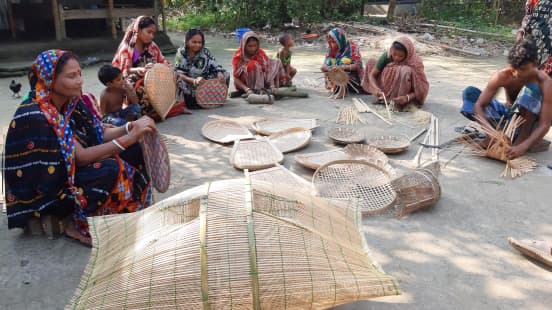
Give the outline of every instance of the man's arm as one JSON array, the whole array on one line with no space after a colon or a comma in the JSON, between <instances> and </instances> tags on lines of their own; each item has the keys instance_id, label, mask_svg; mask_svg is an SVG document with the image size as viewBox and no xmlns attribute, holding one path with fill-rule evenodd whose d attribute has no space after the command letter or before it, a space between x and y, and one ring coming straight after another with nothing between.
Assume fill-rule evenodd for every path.
<instances>
[{"instance_id":1,"label":"man's arm","mask_svg":"<svg viewBox=\"0 0 552 310\"><path fill-rule=\"evenodd\" d=\"M499 88L503 86L501 80L501 72L497 72L492 76L484 90L483 90L476 103L475 102L474 112L479 118L482 122L483 126L493 127L487 119L486 115L484 110L486 106L490 104L491 100L495 97L499 89Z\"/></svg>"},{"instance_id":2,"label":"man's arm","mask_svg":"<svg viewBox=\"0 0 552 310\"><path fill-rule=\"evenodd\" d=\"M538 122L538 127L534 130L532 132L527 139L514 146L508 147L506 150L506 154L508 158L513 159L523 155L528 151L530 147L534 145L541 140L548 132L550 128L552 120L552 81L549 80L543 83L543 99L542 106Z\"/></svg>"}]
</instances>

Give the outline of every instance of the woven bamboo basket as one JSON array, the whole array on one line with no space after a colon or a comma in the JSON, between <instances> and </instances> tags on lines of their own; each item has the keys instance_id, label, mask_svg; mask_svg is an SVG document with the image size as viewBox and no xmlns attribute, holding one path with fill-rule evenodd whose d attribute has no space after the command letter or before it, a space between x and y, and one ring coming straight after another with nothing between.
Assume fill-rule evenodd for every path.
<instances>
[{"instance_id":1,"label":"woven bamboo basket","mask_svg":"<svg viewBox=\"0 0 552 310\"><path fill-rule=\"evenodd\" d=\"M291 128L271 135L267 138L283 153L286 153L294 151L302 148L309 144L312 138L312 133L310 129L298 128Z\"/></svg>"},{"instance_id":2,"label":"woven bamboo basket","mask_svg":"<svg viewBox=\"0 0 552 310\"><path fill-rule=\"evenodd\" d=\"M154 187L158 192L163 193L168 190L170 183L170 161L168 152L165 144L157 132L146 133L140 143L146 167L146 169Z\"/></svg>"},{"instance_id":3,"label":"woven bamboo basket","mask_svg":"<svg viewBox=\"0 0 552 310\"><path fill-rule=\"evenodd\" d=\"M365 139L364 135L360 132L352 128L344 127L335 127L328 130L328 137L336 143L341 144L362 143Z\"/></svg>"},{"instance_id":4,"label":"woven bamboo basket","mask_svg":"<svg viewBox=\"0 0 552 310\"><path fill-rule=\"evenodd\" d=\"M235 122L226 120L217 120L215 121L211 121L207 123L202 127L201 132L203 136L207 139L218 143L225 144L232 143L236 140L241 139L249 139L254 137L249 130L245 127Z\"/></svg>"},{"instance_id":5,"label":"woven bamboo basket","mask_svg":"<svg viewBox=\"0 0 552 310\"><path fill-rule=\"evenodd\" d=\"M174 71L169 67L163 64L154 64L146 73L144 79L144 91L149 101L153 108L163 121L170 110L176 102L176 84Z\"/></svg>"},{"instance_id":6,"label":"woven bamboo basket","mask_svg":"<svg viewBox=\"0 0 552 310\"><path fill-rule=\"evenodd\" d=\"M140 212L88 218L94 246L80 284L66 309L262 309L323 309L359 300L399 294L395 280L383 272L371 258L362 233L359 211L350 206L312 196L308 190L288 187L274 187L261 182L252 184L245 179L209 183L186 191L162 201Z\"/></svg>"},{"instance_id":7,"label":"woven bamboo basket","mask_svg":"<svg viewBox=\"0 0 552 310\"><path fill-rule=\"evenodd\" d=\"M263 138L265 139L251 140L238 140L235 142L230 155L230 162L233 167L243 170L245 169L254 170L264 169L272 167L279 163L282 163L284 159L283 153L279 150L276 147L270 140Z\"/></svg>"},{"instance_id":8,"label":"woven bamboo basket","mask_svg":"<svg viewBox=\"0 0 552 310\"><path fill-rule=\"evenodd\" d=\"M196 100L198 105L205 109L216 108L222 106L226 101L228 94L228 90L227 86L225 82L218 79L210 79L206 81L196 89Z\"/></svg>"},{"instance_id":9,"label":"woven bamboo basket","mask_svg":"<svg viewBox=\"0 0 552 310\"><path fill-rule=\"evenodd\" d=\"M508 238L508 241L512 247L513 247L524 255L537 260L545 264L550 267L552 267L552 254L550 248L551 245L548 243L543 241L529 240L517 240L512 238Z\"/></svg>"},{"instance_id":10,"label":"woven bamboo basket","mask_svg":"<svg viewBox=\"0 0 552 310\"><path fill-rule=\"evenodd\" d=\"M360 144L349 144L343 149L345 153L349 156L349 159L361 160L374 159L380 161L384 163L388 163L388 157L381 151L375 147L370 145Z\"/></svg>"},{"instance_id":11,"label":"woven bamboo basket","mask_svg":"<svg viewBox=\"0 0 552 310\"><path fill-rule=\"evenodd\" d=\"M299 154L295 155L296 162L309 169L315 170L326 163L338 160L348 159L350 157L341 149L336 149L332 150L319 152Z\"/></svg>"},{"instance_id":12,"label":"woven bamboo basket","mask_svg":"<svg viewBox=\"0 0 552 310\"><path fill-rule=\"evenodd\" d=\"M398 216L404 216L418 210L430 207L437 203L441 196L441 188L438 179L430 170L424 169L415 169L395 179L391 183L398 195L398 200L397 200L399 209Z\"/></svg>"},{"instance_id":13,"label":"woven bamboo basket","mask_svg":"<svg viewBox=\"0 0 552 310\"><path fill-rule=\"evenodd\" d=\"M298 128L313 129L317 127L317 123L315 119L266 119L260 121L254 122L252 126L256 132L262 135L270 135L289 129L294 128Z\"/></svg>"},{"instance_id":14,"label":"woven bamboo basket","mask_svg":"<svg viewBox=\"0 0 552 310\"><path fill-rule=\"evenodd\" d=\"M263 182L277 185L284 184L288 186L297 187L304 189L312 189L312 184L289 170L283 166L278 164L276 166L271 168L249 172L252 183L259 182Z\"/></svg>"},{"instance_id":15,"label":"woven bamboo basket","mask_svg":"<svg viewBox=\"0 0 552 310\"><path fill-rule=\"evenodd\" d=\"M382 214L394 205L397 194L391 185L390 174L376 165L362 160L338 160L326 164L317 169L314 174L312 183L318 194L322 197L332 199L340 199L357 204L363 215L373 215Z\"/></svg>"},{"instance_id":16,"label":"woven bamboo basket","mask_svg":"<svg viewBox=\"0 0 552 310\"><path fill-rule=\"evenodd\" d=\"M360 86L354 81L350 79L349 75L343 70L337 67L333 67L328 71L327 76L328 80L334 87L329 97L335 99L343 98L348 95L348 87L351 86L358 94L358 90L359 89L355 88Z\"/></svg>"},{"instance_id":17,"label":"woven bamboo basket","mask_svg":"<svg viewBox=\"0 0 552 310\"><path fill-rule=\"evenodd\" d=\"M383 152L387 154L396 154L401 153L405 151L409 148L410 144L408 137L404 136L380 136L376 137L368 138L368 144L374 146Z\"/></svg>"}]
</instances>

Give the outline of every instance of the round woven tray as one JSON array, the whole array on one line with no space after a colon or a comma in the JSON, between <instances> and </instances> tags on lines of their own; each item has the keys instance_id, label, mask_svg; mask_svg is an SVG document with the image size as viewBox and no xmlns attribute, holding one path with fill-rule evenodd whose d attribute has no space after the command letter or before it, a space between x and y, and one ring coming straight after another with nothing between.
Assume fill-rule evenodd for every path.
<instances>
[{"instance_id":1,"label":"round woven tray","mask_svg":"<svg viewBox=\"0 0 552 310\"><path fill-rule=\"evenodd\" d=\"M329 162L340 160L349 159L349 156L345 153L343 149L337 149L333 150L320 152L300 154L295 155L296 162L309 169L316 170L321 166Z\"/></svg>"},{"instance_id":2,"label":"round woven tray","mask_svg":"<svg viewBox=\"0 0 552 310\"><path fill-rule=\"evenodd\" d=\"M410 144L408 137L404 136L380 136L378 137L373 137L368 139L368 144L373 146L377 148L383 152L387 154L395 154L400 153L405 151L409 148Z\"/></svg>"},{"instance_id":3,"label":"round woven tray","mask_svg":"<svg viewBox=\"0 0 552 310\"><path fill-rule=\"evenodd\" d=\"M321 197L332 199L341 199L349 201L349 206L358 206L363 215L374 215L383 213L394 204L397 194L391 185L390 176L385 170L374 164L365 161L357 160L338 160L326 164L317 169L314 174L312 183Z\"/></svg>"},{"instance_id":4,"label":"round woven tray","mask_svg":"<svg viewBox=\"0 0 552 310\"><path fill-rule=\"evenodd\" d=\"M524 255L537 260L551 267L552 267L552 255L549 248L545 251L541 245L543 241L529 240L517 240L513 238L508 238L508 241L512 247L519 251Z\"/></svg>"},{"instance_id":5,"label":"round woven tray","mask_svg":"<svg viewBox=\"0 0 552 310\"><path fill-rule=\"evenodd\" d=\"M328 137L336 143L340 144L361 143L364 141L364 135L358 131L352 128L344 127L336 127L328 130Z\"/></svg>"},{"instance_id":6,"label":"round woven tray","mask_svg":"<svg viewBox=\"0 0 552 310\"><path fill-rule=\"evenodd\" d=\"M174 71L164 64L156 64L146 72L144 79L144 91L150 103L162 120L164 120L172 107L176 102L176 85Z\"/></svg>"},{"instance_id":7,"label":"round woven tray","mask_svg":"<svg viewBox=\"0 0 552 310\"><path fill-rule=\"evenodd\" d=\"M315 119L265 119L260 121L254 122L252 126L256 132L262 135L270 135L289 129L293 128L297 128L312 129L318 126Z\"/></svg>"},{"instance_id":8,"label":"round woven tray","mask_svg":"<svg viewBox=\"0 0 552 310\"><path fill-rule=\"evenodd\" d=\"M196 100L198 105L206 109L219 107L223 105L226 101L228 93L227 84L219 79L209 79L199 86L196 91Z\"/></svg>"},{"instance_id":9,"label":"round woven tray","mask_svg":"<svg viewBox=\"0 0 552 310\"><path fill-rule=\"evenodd\" d=\"M230 162L233 167L243 170L245 169L254 170L258 170L272 167L279 163L283 162L284 158L283 153L277 149L271 141L267 139L262 139L258 140L237 140L234 144L230 157Z\"/></svg>"},{"instance_id":10,"label":"round woven tray","mask_svg":"<svg viewBox=\"0 0 552 310\"><path fill-rule=\"evenodd\" d=\"M311 130L302 128L291 128L271 135L267 138L283 153L286 153L297 150L304 147L310 143L312 136Z\"/></svg>"},{"instance_id":11,"label":"round woven tray","mask_svg":"<svg viewBox=\"0 0 552 310\"><path fill-rule=\"evenodd\" d=\"M212 141L219 143L225 144L232 143L236 140L241 139L249 139L254 137L249 130L245 127L235 122L224 120L215 120L207 123L202 127L201 132L204 137Z\"/></svg>"},{"instance_id":12,"label":"round woven tray","mask_svg":"<svg viewBox=\"0 0 552 310\"><path fill-rule=\"evenodd\" d=\"M142 149L145 165L154 187L158 192L163 193L167 191L170 184L170 164L169 155L165 144L157 132L146 133L140 143Z\"/></svg>"}]
</instances>

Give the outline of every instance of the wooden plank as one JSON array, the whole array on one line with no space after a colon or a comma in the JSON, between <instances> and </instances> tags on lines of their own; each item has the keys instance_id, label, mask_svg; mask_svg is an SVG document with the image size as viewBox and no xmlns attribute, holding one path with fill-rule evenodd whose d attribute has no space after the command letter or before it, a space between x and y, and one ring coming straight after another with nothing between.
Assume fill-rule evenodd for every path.
<instances>
[{"instance_id":1,"label":"wooden plank","mask_svg":"<svg viewBox=\"0 0 552 310\"><path fill-rule=\"evenodd\" d=\"M83 9L75 9L73 10L66 10L62 11L62 20L87 19L106 19L110 18L109 9L95 9L91 10ZM142 15L150 16L154 15L154 8L113 8L113 18L128 17L134 17Z\"/></svg>"},{"instance_id":2,"label":"wooden plank","mask_svg":"<svg viewBox=\"0 0 552 310\"><path fill-rule=\"evenodd\" d=\"M51 5L53 17L56 36L56 41L61 41L65 36L66 35L62 32L62 28L61 24L64 22L60 19L59 11L59 7L60 9L62 7L59 5L57 0L52 0Z\"/></svg>"},{"instance_id":3,"label":"wooden plank","mask_svg":"<svg viewBox=\"0 0 552 310\"><path fill-rule=\"evenodd\" d=\"M108 22L109 22L111 26L112 38L115 39L117 38L114 16L114 1L112 0L108 0Z\"/></svg>"}]
</instances>

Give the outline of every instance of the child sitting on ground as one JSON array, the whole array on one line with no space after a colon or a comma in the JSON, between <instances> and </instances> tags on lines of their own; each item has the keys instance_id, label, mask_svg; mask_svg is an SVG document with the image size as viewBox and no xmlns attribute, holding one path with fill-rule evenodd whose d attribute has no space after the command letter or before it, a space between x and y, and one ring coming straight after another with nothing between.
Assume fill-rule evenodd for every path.
<instances>
[{"instance_id":1,"label":"child sitting on ground","mask_svg":"<svg viewBox=\"0 0 552 310\"><path fill-rule=\"evenodd\" d=\"M296 75L297 71L294 67L291 66L291 59L292 53L291 48L295 45L293 36L289 33L282 33L279 37L279 42L281 45L281 47L275 56L277 58L281 60L285 72L285 76L281 78L280 82L280 86L291 86L293 77Z\"/></svg>"},{"instance_id":2,"label":"child sitting on ground","mask_svg":"<svg viewBox=\"0 0 552 310\"><path fill-rule=\"evenodd\" d=\"M138 97L131 85L123 78L120 69L111 65L103 65L98 72L98 78L106 87L103 91L100 98L100 109L103 116L101 121L104 123L120 126L124 125L126 122L136 120L141 116L141 110ZM122 107L126 105L126 109Z\"/></svg>"}]
</instances>

